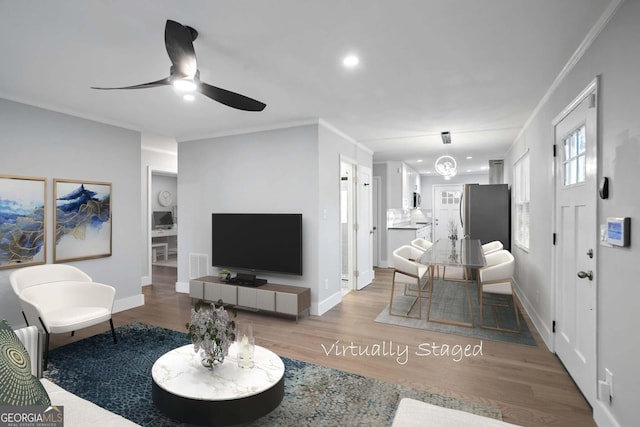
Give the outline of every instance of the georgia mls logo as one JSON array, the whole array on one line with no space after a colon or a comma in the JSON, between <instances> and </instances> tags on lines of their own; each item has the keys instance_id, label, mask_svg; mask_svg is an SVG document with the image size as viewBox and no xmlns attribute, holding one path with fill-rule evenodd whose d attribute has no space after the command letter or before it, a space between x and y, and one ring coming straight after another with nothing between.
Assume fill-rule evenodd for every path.
<instances>
[{"instance_id":1,"label":"georgia mls logo","mask_svg":"<svg viewBox=\"0 0 640 427\"><path fill-rule=\"evenodd\" d=\"M41 406L26 406L22 407L16 406L0 406L0 427L64 427L64 406L51 406L47 407Z\"/></svg>"}]
</instances>

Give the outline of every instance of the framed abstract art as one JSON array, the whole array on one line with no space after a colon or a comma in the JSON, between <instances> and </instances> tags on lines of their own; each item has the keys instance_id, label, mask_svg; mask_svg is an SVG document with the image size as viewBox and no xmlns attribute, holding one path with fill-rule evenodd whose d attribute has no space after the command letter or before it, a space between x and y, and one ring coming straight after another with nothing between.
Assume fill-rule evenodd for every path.
<instances>
[{"instance_id":1,"label":"framed abstract art","mask_svg":"<svg viewBox=\"0 0 640 427\"><path fill-rule=\"evenodd\" d=\"M0 269L10 268L31 265L46 263L46 178L24 177L5 175L0 175Z\"/></svg>"},{"instance_id":2,"label":"framed abstract art","mask_svg":"<svg viewBox=\"0 0 640 427\"><path fill-rule=\"evenodd\" d=\"M54 198L55 202L54 225L55 234L54 259L56 263L75 260L112 256L112 202L111 183L90 181L54 179Z\"/></svg>"}]
</instances>

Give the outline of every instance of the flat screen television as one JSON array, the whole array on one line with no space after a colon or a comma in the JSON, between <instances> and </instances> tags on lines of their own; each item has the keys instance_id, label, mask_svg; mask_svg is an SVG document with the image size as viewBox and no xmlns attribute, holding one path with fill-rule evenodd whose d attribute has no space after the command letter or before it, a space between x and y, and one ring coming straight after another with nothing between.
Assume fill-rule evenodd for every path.
<instances>
[{"instance_id":1,"label":"flat screen television","mask_svg":"<svg viewBox=\"0 0 640 427\"><path fill-rule=\"evenodd\" d=\"M154 229L164 229L173 228L174 224L173 216L171 211L153 211L153 225Z\"/></svg>"},{"instance_id":2,"label":"flat screen television","mask_svg":"<svg viewBox=\"0 0 640 427\"><path fill-rule=\"evenodd\" d=\"M278 213L212 213L212 265L218 267L290 274L295 275L302 275L302 214Z\"/></svg>"}]
</instances>

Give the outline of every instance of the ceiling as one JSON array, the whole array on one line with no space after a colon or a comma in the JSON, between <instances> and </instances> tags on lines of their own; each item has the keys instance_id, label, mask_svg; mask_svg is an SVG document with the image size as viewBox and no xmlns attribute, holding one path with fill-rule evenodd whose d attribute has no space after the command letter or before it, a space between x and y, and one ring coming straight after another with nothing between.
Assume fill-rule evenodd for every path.
<instances>
[{"instance_id":1,"label":"ceiling","mask_svg":"<svg viewBox=\"0 0 640 427\"><path fill-rule=\"evenodd\" d=\"M612 0L266 0L110 0L20 1L0 0L0 97L142 131L173 137L180 141L322 120L374 151L374 160L404 160L422 173L433 172L433 162L440 154L453 154L458 160L460 173L476 172L487 166L489 159L501 159L529 116ZM170 64L164 45L164 28L167 18L198 29L199 35L194 44L202 81L255 98L268 104L263 113L237 111L200 95L187 103L168 86L143 90L95 91L89 86L127 86L168 77ZM359 56L361 62L353 69L342 67L342 57L350 52ZM444 147L439 136L442 131L451 131L452 144Z\"/></svg>"}]
</instances>

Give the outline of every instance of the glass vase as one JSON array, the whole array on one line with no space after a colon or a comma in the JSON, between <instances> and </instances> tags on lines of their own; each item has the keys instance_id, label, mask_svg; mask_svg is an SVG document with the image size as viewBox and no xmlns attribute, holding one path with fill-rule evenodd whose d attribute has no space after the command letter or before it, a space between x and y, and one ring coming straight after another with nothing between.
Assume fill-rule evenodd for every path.
<instances>
[{"instance_id":1,"label":"glass vase","mask_svg":"<svg viewBox=\"0 0 640 427\"><path fill-rule=\"evenodd\" d=\"M254 358L255 352L255 342L253 332L253 322L250 320L245 320L237 322L236 336L237 356L238 366L242 368L253 368L255 364Z\"/></svg>"}]
</instances>

